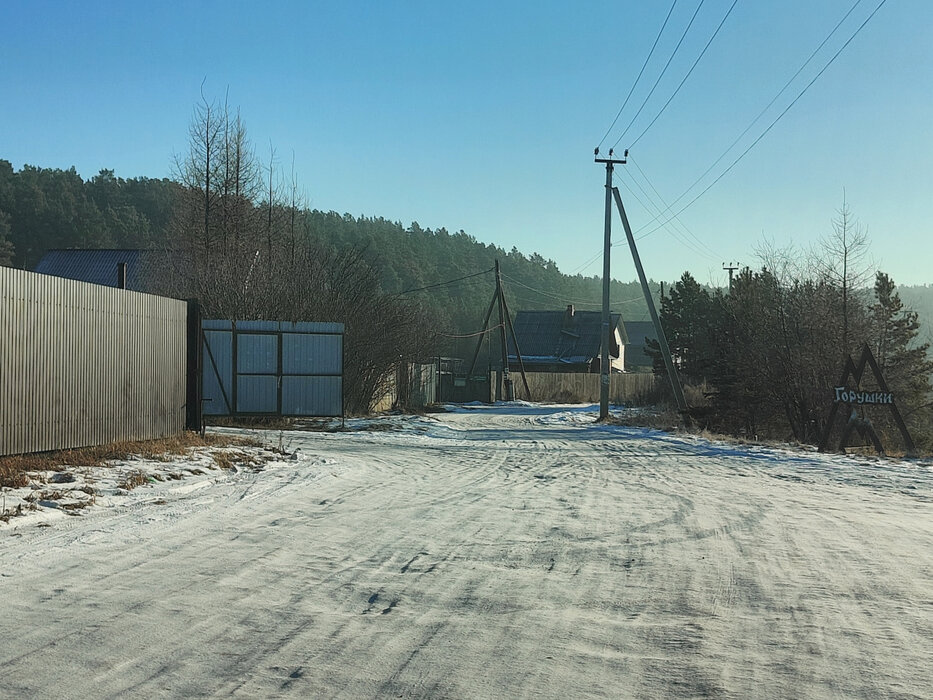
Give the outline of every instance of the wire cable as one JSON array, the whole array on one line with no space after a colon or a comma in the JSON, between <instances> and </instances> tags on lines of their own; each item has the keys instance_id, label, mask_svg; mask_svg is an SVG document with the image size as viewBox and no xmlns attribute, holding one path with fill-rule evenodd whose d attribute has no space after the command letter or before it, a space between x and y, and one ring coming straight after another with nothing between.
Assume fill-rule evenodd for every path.
<instances>
[{"instance_id":1,"label":"wire cable","mask_svg":"<svg viewBox=\"0 0 933 700\"><path fill-rule=\"evenodd\" d=\"M641 106L626 128L622 133L616 143L620 141L630 129L641 113L663 77L685 38L705 1L701 0L698 6L671 55Z\"/></svg>"},{"instance_id":2,"label":"wire cable","mask_svg":"<svg viewBox=\"0 0 933 700\"><path fill-rule=\"evenodd\" d=\"M658 210L661 217L665 216L667 212L671 210L671 205L668 204L644 171L634 159L629 157L628 162L635 166L636 169L657 197L663 207L659 206ZM683 230L699 245L715 258L721 258L722 256L698 237L692 231L678 216L674 218L680 225ZM632 178L633 182L638 184L636 180Z\"/></svg>"},{"instance_id":3,"label":"wire cable","mask_svg":"<svg viewBox=\"0 0 933 700\"><path fill-rule=\"evenodd\" d=\"M490 268L490 269L475 273L451 280L421 287L407 290L399 293L399 296L410 293L427 290L439 287L448 286L458 282L494 272L494 268Z\"/></svg>"},{"instance_id":4,"label":"wire cable","mask_svg":"<svg viewBox=\"0 0 933 700\"><path fill-rule=\"evenodd\" d=\"M704 189L671 217L661 224L638 237L642 239L660 229L668 222L691 206L704 195L739 163L771 130L803 96L847 47L870 21L886 2L888 0L882 0L878 5L827 63L793 100L745 150L718 176ZM641 230L651 224L646 224Z\"/></svg>"},{"instance_id":5,"label":"wire cable","mask_svg":"<svg viewBox=\"0 0 933 700\"><path fill-rule=\"evenodd\" d=\"M541 299L536 299L512 292L510 296L514 299L525 304L537 306L542 304ZM573 301L573 305L578 308L584 310L599 310L602 306L601 302L579 302ZM611 302L610 307L615 308L619 305L639 302L644 303L644 297L640 296L637 298L615 302ZM614 313L621 313L621 311L614 311Z\"/></svg>"},{"instance_id":6,"label":"wire cable","mask_svg":"<svg viewBox=\"0 0 933 700\"><path fill-rule=\"evenodd\" d=\"M631 88L623 103L607 131L599 142L598 147L601 147L623 112L650 60L678 1L674 0L648 55Z\"/></svg>"},{"instance_id":7,"label":"wire cable","mask_svg":"<svg viewBox=\"0 0 933 700\"><path fill-rule=\"evenodd\" d=\"M711 260L717 260L722 257L717 255L711 250L705 250L692 242L681 234L674 228L667 228L667 230L676 240L696 254ZM645 210L651 217L654 211L647 206L643 200L620 178L618 181L636 200ZM652 204L655 210L659 212L658 216L664 217L661 208L651 198L647 191L634 178L629 175L632 181ZM696 239L702 247L707 247L698 239ZM675 219L671 219L666 223L673 223ZM691 232L691 236L695 237Z\"/></svg>"},{"instance_id":8,"label":"wire cable","mask_svg":"<svg viewBox=\"0 0 933 700\"><path fill-rule=\"evenodd\" d=\"M485 335L506 326L503 322L490 327L488 329L468 334L448 334L437 332L433 335L447 338L460 339L476 337Z\"/></svg>"},{"instance_id":9,"label":"wire cable","mask_svg":"<svg viewBox=\"0 0 933 700\"><path fill-rule=\"evenodd\" d=\"M630 149L637 143L654 124L678 93L692 73L723 26L739 0L733 0L733 2L708 41L678 86L658 113L629 146ZM617 146L622 137L620 136L619 140L614 144L613 148Z\"/></svg>"},{"instance_id":10,"label":"wire cable","mask_svg":"<svg viewBox=\"0 0 933 700\"><path fill-rule=\"evenodd\" d=\"M583 270L587 268L599 259L603 252L601 249L585 262L569 274L571 275L575 275L579 273Z\"/></svg>"},{"instance_id":11,"label":"wire cable","mask_svg":"<svg viewBox=\"0 0 933 700\"><path fill-rule=\"evenodd\" d=\"M565 297L540 290L523 283L503 273L502 277L517 285L542 296L551 298L562 301L564 303L571 303L577 305L601 306L601 302L597 301L585 301L565 298ZM617 300L616 304L631 303L644 298L642 297L618 301Z\"/></svg>"},{"instance_id":12,"label":"wire cable","mask_svg":"<svg viewBox=\"0 0 933 700\"><path fill-rule=\"evenodd\" d=\"M714 169L774 104L826 44L863 0L856 0L845 15L838 22L832 30L814 50L806 60L781 89L737 137L703 173L680 195L665 208L665 215ZM644 226L646 227L663 217L657 217ZM629 161L634 163L639 170L641 170L630 156Z\"/></svg>"}]
</instances>

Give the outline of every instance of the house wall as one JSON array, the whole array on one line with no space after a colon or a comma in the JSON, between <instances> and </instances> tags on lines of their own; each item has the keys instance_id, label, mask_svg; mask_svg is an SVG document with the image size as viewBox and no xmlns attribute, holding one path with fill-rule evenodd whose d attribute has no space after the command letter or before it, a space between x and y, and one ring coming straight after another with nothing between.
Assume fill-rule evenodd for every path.
<instances>
[{"instance_id":1,"label":"house wall","mask_svg":"<svg viewBox=\"0 0 933 700\"><path fill-rule=\"evenodd\" d=\"M186 302L8 268L0 268L0 455L80 447L117 441L156 438L175 434L184 429L186 407L186 330L187 308Z\"/></svg>"}]
</instances>

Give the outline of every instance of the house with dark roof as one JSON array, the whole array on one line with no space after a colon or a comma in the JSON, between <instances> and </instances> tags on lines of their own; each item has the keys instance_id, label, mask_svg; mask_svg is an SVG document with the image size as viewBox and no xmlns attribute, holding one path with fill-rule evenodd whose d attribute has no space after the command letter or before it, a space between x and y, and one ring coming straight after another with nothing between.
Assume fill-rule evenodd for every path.
<instances>
[{"instance_id":1,"label":"house with dark roof","mask_svg":"<svg viewBox=\"0 0 933 700\"><path fill-rule=\"evenodd\" d=\"M602 313L598 311L577 311L570 304L565 311L521 311L517 313L513 325L525 370L531 372L563 372L600 373L602 322ZM623 357L625 338L620 314L610 314L610 346L609 351L611 371L624 371ZM519 364L514 341L510 336L508 349L510 370L518 372Z\"/></svg>"},{"instance_id":2,"label":"house with dark roof","mask_svg":"<svg viewBox=\"0 0 933 700\"><path fill-rule=\"evenodd\" d=\"M35 268L34 272L80 281L114 287L121 287L121 275L125 275L124 288L134 291L161 294L165 291L159 281L160 276L157 271L164 260L165 254L158 251L134 249L51 249L44 254Z\"/></svg>"},{"instance_id":3,"label":"house with dark roof","mask_svg":"<svg viewBox=\"0 0 933 700\"><path fill-rule=\"evenodd\" d=\"M657 332L652 321L625 321L623 325L626 333L627 341L625 348L625 372L644 372L653 370L653 357L647 354L647 340L657 342Z\"/></svg>"}]
</instances>

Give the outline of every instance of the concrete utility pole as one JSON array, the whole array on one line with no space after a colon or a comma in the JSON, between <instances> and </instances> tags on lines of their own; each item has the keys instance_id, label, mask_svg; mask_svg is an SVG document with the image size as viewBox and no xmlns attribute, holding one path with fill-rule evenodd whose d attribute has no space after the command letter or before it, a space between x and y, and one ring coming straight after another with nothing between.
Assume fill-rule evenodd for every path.
<instances>
[{"instance_id":1,"label":"concrete utility pole","mask_svg":"<svg viewBox=\"0 0 933 700\"><path fill-rule=\"evenodd\" d=\"M725 262L722 265L722 269L728 271L729 277L729 290L731 294L733 284L733 272L739 269L738 262L734 263L730 261L727 266Z\"/></svg>"},{"instance_id":2,"label":"concrete utility pole","mask_svg":"<svg viewBox=\"0 0 933 700\"><path fill-rule=\"evenodd\" d=\"M606 164L606 184L603 265L602 331L600 366L600 409L599 420L606 420L609 415L609 397L611 369L609 358L609 352L611 337L610 325L611 321L609 305L610 291L610 271L612 184L613 169L615 164L626 164L626 159L613 159L613 149L609 150L609 158L599 159L599 149L595 148L595 162Z\"/></svg>"},{"instance_id":3,"label":"concrete utility pole","mask_svg":"<svg viewBox=\"0 0 933 700\"><path fill-rule=\"evenodd\" d=\"M502 368L502 382L504 386L504 396L501 397L506 401L514 401L514 390L509 370L507 346L507 334L505 321L504 302L500 269L498 258L495 263L496 289L496 298L498 302L499 328L501 346Z\"/></svg>"},{"instance_id":4,"label":"concrete utility pole","mask_svg":"<svg viewBox=\"0 0 933 700\"><path fill-rule=\"evenodd\" d=\"M667 371L676 402L681 413L686 416L687 408L681 385L672 358L666 336L660 322L640 259L630 225L622 203L621 197L617 188L611 188L620 215L645 298L648 309L658 337L658 342Z\"/></svg>"}]
</instances>

